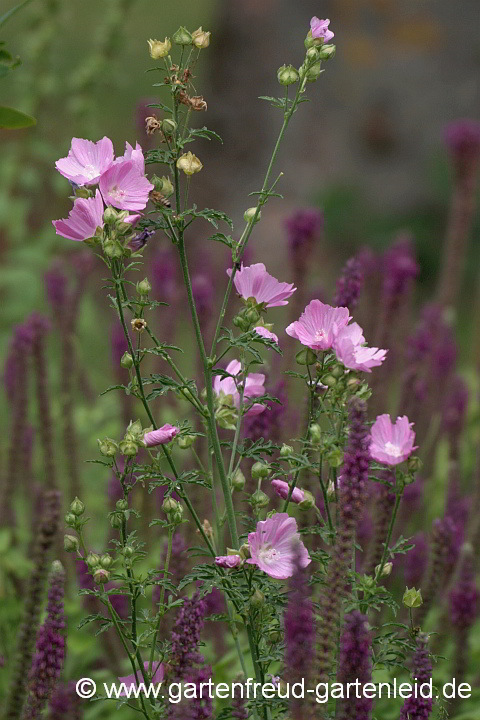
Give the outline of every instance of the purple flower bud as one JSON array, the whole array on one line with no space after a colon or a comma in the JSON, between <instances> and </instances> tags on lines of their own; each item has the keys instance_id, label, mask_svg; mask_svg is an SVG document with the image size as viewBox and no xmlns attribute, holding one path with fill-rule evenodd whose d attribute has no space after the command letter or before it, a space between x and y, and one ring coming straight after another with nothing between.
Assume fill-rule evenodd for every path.
<instances>
[{"instance_id":1,"label":"purple flower bud","mask_svg":"<svg viewBox=\"0 0 480 720\"><path fill-rule=\"evenodd\" d=\"M363 287L364 277L361 260L356 257L352 257L346 263L336 284L336 291L333 302L333 305L337 307L348 307L351 313L356 307Z\"/></svg>"},{"instance_id":2,"label":"purple flower bud","mask_svg":"<svg viewBox=\"0 0 480 720\"><path fill-rule=\"evenodd\" d=\"M413 658L413 666L412 677L419 687L422 683L429 683L432 676L432 665L430 659L428 648L428 636L424 634L420 634L417 638L417 646ZM433 706L433 702L432 698L423 698L419 692L417 697L406 698L400 713L400 720L426 720L430 715Z\"/></svg>"},{"instance_id":3,"label":"purple flower bud","mask_svg":"<svg viewBox=\"0 0 480 720\"><path fill-rule=\"evenodd\" d=\"M362 686L366 683L370 683L372 678L372 670L371 649L372 639L368 627L367 618L357 610L345 615L344 624L340 642L337 679L341 683L355 682L358 678ZM370 720L373 700L363 697L361 687L358 693L341 703L341 712L340 717L344 720Z\"/></svg>"}]
</instances>

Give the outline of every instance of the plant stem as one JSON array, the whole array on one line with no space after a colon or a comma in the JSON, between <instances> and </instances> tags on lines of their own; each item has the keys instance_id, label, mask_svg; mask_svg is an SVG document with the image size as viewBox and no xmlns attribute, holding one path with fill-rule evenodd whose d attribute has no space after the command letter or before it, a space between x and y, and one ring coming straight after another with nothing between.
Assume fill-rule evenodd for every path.
<instances>
[{"instance_id":1,"label":"plant stem","mask_svg":"<svg viewBox=\"0 0 480 720\"><path fill-rule=\"evenodd\" d=\"M153 638L149 662L149 674L151 674L158 634L160 629L161 621L163 617L163 607L165 596L165 582L169 569L172 551L172 543L174 531L173 527L168 529L168 538L167 553L164 566L163 577L164 582L161 589L157 623Z\"/></svg>"}]
</instances>

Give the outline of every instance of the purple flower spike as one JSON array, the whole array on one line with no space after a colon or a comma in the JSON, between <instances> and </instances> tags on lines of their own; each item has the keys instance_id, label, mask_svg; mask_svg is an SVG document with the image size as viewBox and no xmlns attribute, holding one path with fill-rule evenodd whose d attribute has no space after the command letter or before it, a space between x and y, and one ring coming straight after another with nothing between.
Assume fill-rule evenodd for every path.
<instances>
[{"instance_id":1,"label":"purple flower spike","mask_svg":"<svg viewBox=\"0 0 480 720\"><path fill-rule=\"evenodd\" d=\"M343 630L340 643L338 670L338 681L344 683L354 682L358 679L362 685L371 682L372 676L371 646L372 640L368 627L367 618L358 611L353 611L345 616ZM352 698L342 703L340 718L344 720L370 720L373 700L362 696L362 692L360 688L359 697Z\"/></svg>"},{"instance_id":2,"label":"purple flower spike","mask_svg":"<svg viewBox=\"0 0 480 720\"><path fill-rule=\"evenodd\" d=\"M432 676L432 666L428 649L428 636L424 634L420 634L417 638L417 646L413 658L413 668L412 677L419 687L422 683L429 683ZM400 713L400 720L427 720L432 710L433 702L432 698L422 698L418 692L418 698L413 697L406 699Z\"/></svg>"}]
</instances>

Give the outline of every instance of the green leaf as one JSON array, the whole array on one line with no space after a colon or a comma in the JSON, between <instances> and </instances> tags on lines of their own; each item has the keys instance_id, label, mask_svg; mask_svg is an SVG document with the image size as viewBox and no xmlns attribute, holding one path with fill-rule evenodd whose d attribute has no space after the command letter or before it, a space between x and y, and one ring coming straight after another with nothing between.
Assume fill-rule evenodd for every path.
<instances>
[{"instance_id":1,"label":"green leaf","mask_svg":"<svg viewBox=\"0 0 480 720\"><path fill-rule=\"evenodd\" d=\"M0 17L0 27L2 27L11 17L28 4L33 0L23 0L23 1L6 12Z\"/></svg>"},{"instance_id":2,"label":"green leaf","mask_svg":"<svg viewBox=\"0 0 480 720\"><path fill-rule=\"evenodd\" d=\"M20 129L33 126L36 124L36 119L18 110L4 106L0 106L0 129Z\"/></svg>"}]
</instances>

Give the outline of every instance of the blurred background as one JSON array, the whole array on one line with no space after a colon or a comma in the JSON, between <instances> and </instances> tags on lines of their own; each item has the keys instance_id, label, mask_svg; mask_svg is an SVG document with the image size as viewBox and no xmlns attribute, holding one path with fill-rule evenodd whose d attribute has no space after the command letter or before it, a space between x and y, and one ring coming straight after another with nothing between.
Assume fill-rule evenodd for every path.
<instances>
[{"instance_id":1,"label":"blurred background","mask_svg":"<svg viewBox=\"0 0 480 720\"><path fill-rule=\"evenodd\" d=\"M15 419L31 439L25 442L20 489L14 501L19 518L17 555L11 555L10 538L0 537L0 598L5 613L0 628L0 656L8 646L9 628L18 627L19 613L11 581L29 574L29 562L23 551L30 541L31 496L53 472L61 478L66 502L78 492L88 497L88 513L99 517L116 497L107 493L108 473L83 461L97 456L97 437L117 437L140 410L124 395L98 396L108 386L126 379L118 364L126 346L102 285L103 271L90 252L55 234L51 220L66 217L71 205L69 183L55 171L55 160L68 154L72 136L95 140L108 135L121 155L125 141L154 148L156 139L144 134L148 103L158 101L146 39L170 37L179 25L212 31L211 46L202 53L193 84L209 105L197 122L219 133L225 144L200 139L193 149L205 166L192 183L190 198L199 205L223 210L235 220L235 237L241 234L243 211L254 202L247 194L260 188L282 114L257 97L281 94L275 72L283 64L301 65L304 54L303 42L313 15L330 18L338 50L294 118L276 166L285 174L277 188L286 198L269 202L247 248L247 262L265 262L270 273L300 287L294 302L274 314L286 357L283 367L271 361L269 389L279 392L280 371L292 363L294 349L282 330L314 296L332 303L337 279L348 258L356 256L366 283L357 315L371 343L390 348L389 363L378 375L376 411L413 408L420 436L429 441L426 478L442 489L446 485L448 448L433 457L439 424L429 436L430 418L443 416L447 377L460 378L475 402L480 351L478 330L480 254L476 175L480 139L472 128L458 125L446 144L445 130L462 118L480 119L480 8L478 0L298 0L195 0L87 0L66 3L59 0L34 0L1 29L10 52L23 62L0 81L1 102L36 116L36 127L0 133L0 348L5 366L4 431L0 440L3 476L8 476L14 406L11 385L22 326L35 311L33 323L45 338L44 382L48 383L52 431L46 439L36 418L42 399L28 401L24 417ZM155 299L168 302L171 309L159 308L152 322L160 339L190 348L191 337L176 256L164 236L150 238L144 261ZM225 286L229 255L223 245L205 242L211 231L199 222L188 239L195 293L206 335ZM414 337L420 349L422 328L434 321L422 308L433 299L442 300L441 341L454 355L442 365L423 367L422 392L407 379L402 391L406 339ZM69 678L97 663L97 642L89 633L74 630L83 613L73 593L68 598L72 630ZM446 237L460 266L448 297L439 297ZM464 464L471 473L478 436L478 405L470 403L467 412L470 432ZM154 401L164 423L183 417L174 399ZM91 542L105 543L105 521L92 525ZM429 519L444 511L441 495L426 506ZM25 382L25 394L34 394L39 354L35 371ZM188 356L180 361L187 372L198 373L195 359ZM98 702L87 716L93 718L102 713ZM480 662L480 631L474 649ZM45 461L47 443L56 451ZM160 564L162 542L156 537ZM162 175L164 168L146 167ZM382 390L391 381L392 393Z\"/></svg>"}]
</instances>

